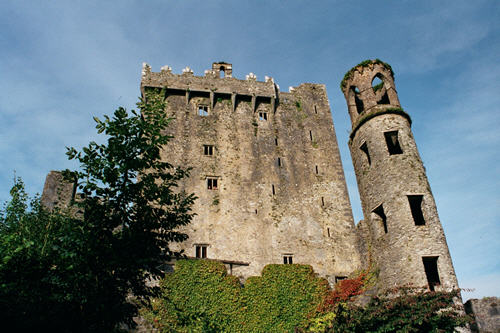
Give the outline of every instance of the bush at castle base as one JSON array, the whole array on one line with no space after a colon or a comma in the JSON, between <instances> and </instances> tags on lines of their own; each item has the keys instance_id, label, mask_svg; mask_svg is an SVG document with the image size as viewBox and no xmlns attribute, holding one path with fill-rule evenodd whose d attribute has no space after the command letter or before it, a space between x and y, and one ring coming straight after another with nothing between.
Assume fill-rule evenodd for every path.
<instances>
[{"instance_id":1,"label":"bush at castle base","mask_svg":"<svg viewBox=\"0 0 500 333\"><path fill-rule=\"evenodd\" d=\"M245 286L241 287L237 278L227 275L225 267L222 263L206 260L182 260L177 262L175 272L166 276L161 283L163 297L152 301L152 309L143 312L144 317L155 327L164 332L293 332L295 327L304 325L308 317L316 310L328 288L326 280L317 278L309 265L269 265L264 268L262 276L249 278Z\"/></svg>"}]
</instances>

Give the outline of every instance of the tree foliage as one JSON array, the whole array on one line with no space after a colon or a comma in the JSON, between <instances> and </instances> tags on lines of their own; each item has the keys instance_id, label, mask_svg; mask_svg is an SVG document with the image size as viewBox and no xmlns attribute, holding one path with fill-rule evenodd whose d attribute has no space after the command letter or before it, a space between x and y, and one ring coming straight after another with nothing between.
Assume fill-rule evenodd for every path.
<instances>
[{"instance_id":1,"label":"tree foliage","mask_svg":"<svg viewBox=\"0 0 500 333\"><path fill-rule=\"evenodd\" d=\"M147 279L160 276L159 264L170 256L169 243L184 241L188 236L177 231L177 227L188 224L193 216L190 210L195 195L183 193L176 184L188 174L188 170L175 167L162 159L162 154L170 137L164 134L170 120L165 117L163 101L153 95L138 104L140 112L117 109L111 117L105 116L103 121L95 117L97 131L108 136L105 144L91 143L80 151L70 147L66 155L80 163L80 170L73 173L78 180L81 194L74 203L79 212L70 214L56 211L46 212L38 199L34 200L32 210L28 209L28 199L20 182L16 182L12 192L12 199L7 205L0 220L1 236L0 290L2 298L2 307L8 307L13 301L17 309L0 315L21 327L56 327L56 331L111 331L121 322L132 324L132 316L137 313L137 305L130 301L130 295L141 297L155 295L155 289L144 284ZM23 295L24 299L16 301L16 294Z\"/></svg>"}]
</instances>

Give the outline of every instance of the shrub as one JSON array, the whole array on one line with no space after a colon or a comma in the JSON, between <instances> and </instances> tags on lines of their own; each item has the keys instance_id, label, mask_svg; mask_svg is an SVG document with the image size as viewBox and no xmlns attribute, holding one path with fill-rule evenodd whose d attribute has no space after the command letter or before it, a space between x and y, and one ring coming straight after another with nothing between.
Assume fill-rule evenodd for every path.
<instances>
[{"instance_id":1,"label":"shrub","mask_svg":"<svg viewBox=\"0 0 500 333\"><path fill-rule=\"evenodd\" d=\"M177 262L175 272L166 276L161 282L162 297L153 300L151 308L143 310L143 314L147 321L160 330L166 332L174 331L179 332L293 332L294 328L305 324L308 316L313 314L328 289L327 281L316 277L310 265L268 265L263 270L262 277L250 277L242 289L236 277L228 276L224 265L219 262L207 260L182 260Z\"/></svg>"}]
</instances>

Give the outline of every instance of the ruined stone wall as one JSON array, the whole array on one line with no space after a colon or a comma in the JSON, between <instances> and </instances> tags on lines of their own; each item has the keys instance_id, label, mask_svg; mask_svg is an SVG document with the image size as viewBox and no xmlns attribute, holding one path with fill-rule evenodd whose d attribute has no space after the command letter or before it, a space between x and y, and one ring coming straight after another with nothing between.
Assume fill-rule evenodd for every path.
<instances>
[{"instance_id":1,"label":"ruined stone wall","mask_svg":"<svg viewBox=\"0 0 500 333\"><path fill-rule=\"evenodd\" d=\"M470 299L464 304L466 313L474 316L475 322L471 327L473 332L488 333L495 333L500 332L500 299L496 297L486 297L481 299Z\"/></svg>"},{"instance_id":2,"label":"ruined stone wall","mask_svg":"<svg viewBox=\"0 0 500 333\"><path fill-rule=\"evenodd\" d=\"M245 81L229 77L219 78L219 72L207 71L204 77L194 76L187 68L182 75L172 74L168 68L159 73L153 73L145 65L141 88L143 92L153 87L164 88L167 115L174 118L168 130L174 137L163 152L164 159L174 164L192 168L191 175L182 185L186 191L193 192L199 197L194 206L197 215L185 230L190 238L178 246L189 256L196 256L195 245L207 245L207 258L246 263L248 266L233 264L232 273L243 278L253 275L259 275L263 266L272 263L284 263L283 256L292 256L293 263L311 264L316 272L334 282L336 277L348 275L360 267L360 262L353 219L325 86L317 84L302 84L288 92L281 92L270 77L261 83L250 73ZM217 189L207 189L207 178L217 179ZM213 145L213 156L205 155L204 145ZM199 105L208 107L208 115L199 115Z\"/></svg>"},{"instance_id":3,"label":"ruined stone wall","mask_svg":"<svg viewBox=\"0 0 500 333\"><path fill-rule=\"evenodd\" d=\"M429 283L423 257L431 267L433 260L436 264L439 281L431 288L450 290L458 287L457 281L443 230L441 226L433 196L411 130L409 117L401 110L394 86L392 71L383 64L374 63L364 66L359 66L350 72L343 88L347 100L353 126L349 144L357 179L365 221L358 227L362 240L361 248L366 249L376 265L380 269L379 286L383 289L410 283L416 286L425 286ZM372 80L377 76L382 79L383 87L372 88Z\"/></svg>"}]
</instances>

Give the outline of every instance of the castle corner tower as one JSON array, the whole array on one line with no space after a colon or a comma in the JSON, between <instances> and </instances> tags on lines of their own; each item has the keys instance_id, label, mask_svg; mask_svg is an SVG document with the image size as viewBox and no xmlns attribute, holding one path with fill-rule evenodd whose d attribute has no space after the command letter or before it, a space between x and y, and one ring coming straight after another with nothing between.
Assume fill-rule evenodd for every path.
<instances>
[{"instance_id":1,"label":"castle corner tower","mask_svg":"<svg viewBox=\"0 0 500 333\"><path fill-rule=\"evenodd\" d=\"M358 226L362 245L367 253L369 260L380 269L379 287L383 289L410 284L417 287L426 286L431 290L449 290L458 288L458 284L442 227L439 219L435 202L411 130L411 118L401 107L394 84L394 73L389 65L377 59L364 61L347 72L341 84L341 88L345 96L352 124L349 145L357 179L364 217Z\"/></svg>"}]
</instances>

